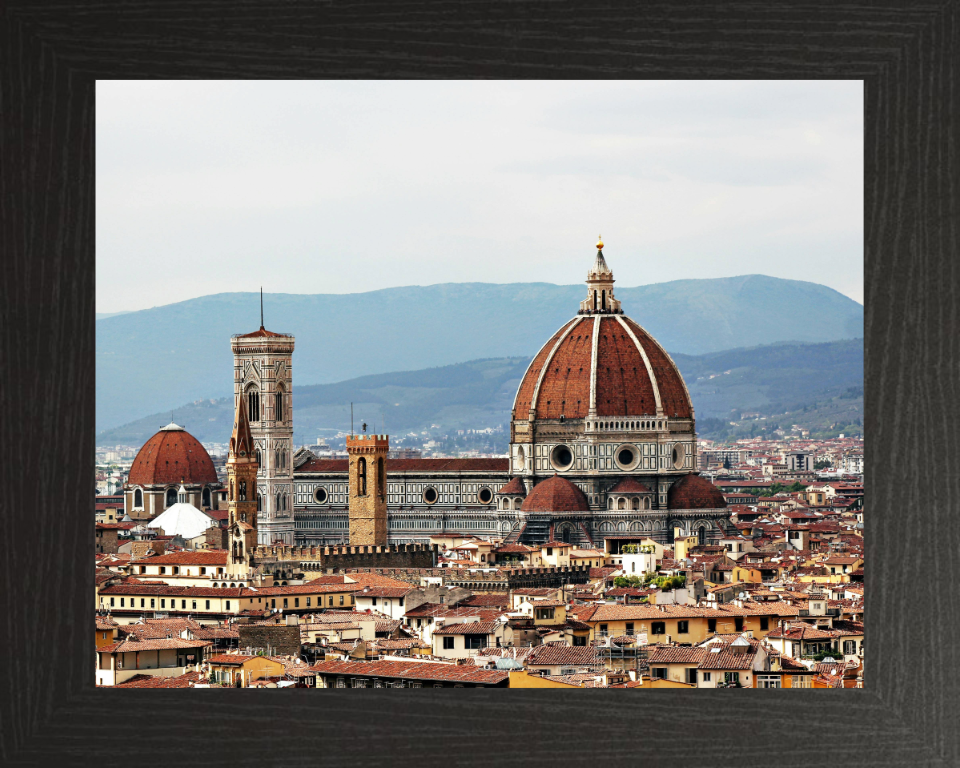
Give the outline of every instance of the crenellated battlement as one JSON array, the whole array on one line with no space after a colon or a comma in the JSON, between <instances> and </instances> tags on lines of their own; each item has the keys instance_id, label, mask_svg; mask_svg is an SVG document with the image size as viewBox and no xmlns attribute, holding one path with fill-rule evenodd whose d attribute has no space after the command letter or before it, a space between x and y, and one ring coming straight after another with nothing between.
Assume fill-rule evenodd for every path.
<instances>
[{"instance_id":1,"label":"crenellated battlement","mask_svg":"<svg viewBox=\"0 0 960 768\"><path fill-rule=\"evenodd\" d=\"M412 543L408 544L393 544L384 546L370 545L350 545L295 547L275 545L258 545L253 556L263 559L273 559L281 561L295 561L306 560L313 561L324 557L350 555L388 555L401 553L424 552L438 552L438 545L434 544Z\"/></svg>"},{"instance_id":2,"label":"crenellated battlement","mask_svg":"<svg viewBox=\"0 0 960 768\"><path fill-rule=\"evenodd\" d=\"M378 449L385 450L389 450L389 436L385 434L361 434L359 435L347 435L346 440L346 447L348 452L365 452Z\"/></svg>"},{"instance_id":3,"label":"crenellated battlement","mask_svg":"<svg viewBox=\"0 0 960 768\"><path fill-rule=\"evenodd\" d=\"M253 563L266 565L268 569L274 565L281 566L285 564L294 565L304 571L312 572L364 568L431 568L435 566L439 553L438 545L416 544L370 545L309 546L297 547L270 545L259 545L254 552Z\"/></svg>"}]
</instances>

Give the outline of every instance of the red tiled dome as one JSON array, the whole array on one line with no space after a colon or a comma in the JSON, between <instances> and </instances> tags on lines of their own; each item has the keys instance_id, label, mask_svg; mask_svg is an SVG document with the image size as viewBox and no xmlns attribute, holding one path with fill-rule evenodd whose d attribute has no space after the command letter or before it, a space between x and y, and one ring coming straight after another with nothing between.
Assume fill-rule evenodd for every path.
<instances>
[{"instance_id":1,"label":"red tiled dome","mask_svg":"<svg viewBox=\"0 0 960 768\"><path fill-rule=\"evenodd\" d=\"M158 432L146 442L137 455L131 467L127 482L131 485L155 485L178 484L182 481L185 484L214 484L219 482L212 461L203 446L190 434L177 425L169 425Z\"/></svg>"},{"instance_id":2,"label":"red tiled dome","mask_svg":"<svg viewBox=\"0 0 960 768\"><path fill-rule=\"evenodd\" d=\"M587 498L578 486L564 478L555 475L538 483L524 501L520 509L529 512L569 512L589 511L589 504Z\"/></svg>"},{"instance_id":3,"label":"red tiled dome","mask_svg":"<svg viewBox=\"0 0 960 768\"><path fill-rule=\"evenodd\" d=\"M524 485L520 477L514 477L505 485L496 492L501 495L524 495L526 492Z\"/></svg>"},{"instance_id":4,"label":"red tiled dome","mask_svg":"<svg viewBox=\"0 0 960 768\"><path fill-rule=\"evenodd\" d=\"M668 493L668 508L677 510L690 509L709 509L726 508L726 502L721 491L712 483L698 475L691 474L683 477L672 485Z\"/></svg>"},{"instance_id":5,"label":"red tiled dome","mask_svg":"<svg viewBox=\"0 0 960 768\"><path fill-rule=\"evenodd\" d=\"M651 493L651 489L646 485L637 481L631 477L627 477L622 479L612 488L607 492L608 494L621 493Z\"/></svg>"},{"instance_id":6,"label":"red tiled dome","mask_svg":"<svg viewBox=\"0 0 960 768\"><path fill-rule=\"evenodd\" d=\"M532 409L540 419L585 418L589 410L591 394L591 371L596 370L595 401L597 417L656 415L658 396L663 414L669 417L692 418L692 408L690 398L678 369L660 345L639 325L623 315L583 315L575 318L562 327L537 354L524 376L515 399L514 412L516 418L526 419ZM592 336L598 335L595 346Z\"/></svg>"}]
</instances>

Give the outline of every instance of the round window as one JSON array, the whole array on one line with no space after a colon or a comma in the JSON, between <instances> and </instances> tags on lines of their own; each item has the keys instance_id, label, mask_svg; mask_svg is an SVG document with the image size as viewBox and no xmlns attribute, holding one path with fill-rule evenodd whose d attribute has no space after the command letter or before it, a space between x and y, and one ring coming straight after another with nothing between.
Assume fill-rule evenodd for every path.
<instances>
[{"instance_id":1,"label":"round window","mask_svg":"<svg viewBox=\"0 0 960 768\"><path fill-rule=\"evenodd\" d=\"M314 494L314 498L316 502L322 504L327 502L328 496L327 491L323 488L317 488Z\"/></svg>"},{"instance_id":2,"label":"round window","mask_svg":"<svg viewBox=\"0 0 960 768\"><path fill-rule=\"evenodd\" d=\"M674 444L672 455L673 465L675 469L682 469L684 464L685 454L684 446L681 444Z\"/></svg>"},{"instance_id":3,"label":"round window","mask_svg":"<svg viewBox=\"0 0 960 768\"><path fill-rule=\"evenodd\" d=\"M478 493L478 498L481 504L487 504L491 502L493 498L493 494L490 488L485 487L480 489Z\"/></svg>"},{"instance_id":4,"label":"round window","mask_svg":"<svg viewBox=\"0 0 960 768\"><path fill-rule=\"evenodd\" d=\"M638 452L633 446L625 445L620 447L616 451L616 460L619 468L626 470L633 469L638 460Z\"/></svg>"},{"instance_id":5,"label":"round window","mask_svg":"<svg viewBox=\"0 0 960 768\"><path fill-rule=\"evenodd\" d=\"M573 463L573 454L569 447L565 445L557 445L552 451L550 456L553 467L558 470L565 470L570 468Z\"/></svg>"},{"instance_id":6,"label":"round window","mask_svg":"<svg viewBox=\"0 0 960 768\"><path fill-rule=\"evenodd\" d=\"M438 493L436 489L432 487L429 487L424 490L423 495L423 499L425 503L430 504L434 504L438 499Z\"/></svg>"}]
</instances>

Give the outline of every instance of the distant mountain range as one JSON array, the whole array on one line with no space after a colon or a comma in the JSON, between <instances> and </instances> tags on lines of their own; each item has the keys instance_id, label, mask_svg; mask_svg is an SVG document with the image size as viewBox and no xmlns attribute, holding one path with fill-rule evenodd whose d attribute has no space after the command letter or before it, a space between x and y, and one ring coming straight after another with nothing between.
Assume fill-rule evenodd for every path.
<instances>
[{"instance_id":1,"label":"distant mountain range","mask_svg":"<svg viewBox=\"0 0 960 768\"><path fill-rule=\"evenodd\" d=\"M386 431L396 436L410 432L452 432L459 429L507 426L516 392L530 357L480 360L429 369L372 375L333 384L294 386L295 444L312 443L317 436L350 427L350 405L353 401L357 429L363 419L370 424L370 431ZM862 411L863 341L859 339L810 345L790 343L699 355L673 356L690 389L701 433L730 430L729 421L740 419L742 410L768 414L807 410L803 417L820 422L853 421L849 412L843 417L817 411L825 400L843 397L843 408ZM156 413L98 436L98 445L141 444L172 418L203 442L227 442L232 425L232 395L223 398L199 400L167 412Z\"/></svg>"},{"instance_id":2,"label":"distant mountain range","mask_svg":"<svg viewBox=\"0 0 960 768\"><path fill-rule=\"evenodd\" d=\"M95 319L98 320L114 317L126 314L129 314L129 311L118 311L120 312L106 313L96 313Z\"/></svg>"},{"instance_id":3,"label":"distant mountain range","mask_svg":"<svg viewBox=\"0 0 960 768\"><path fill-rule=\"evenodd\" d=\"M586 291L582 285L461 283L387 289L351 295L264 294L266 328L296 335L295 383L298 387L347 380L361 375L444 366L480 358L531 357L562 323L574 315ZM97 319L97 433L199 399L219 399L231 393L232 360L229 341L232 334L248 332L260 326L258 293L226 293ZM626 313L641 324L672 354L697 355L735 348L790 341L820 342L863 337L863 306L824 285L755 275L742 277L677 281L616 290Z\"/></svg>"}]
</instances>

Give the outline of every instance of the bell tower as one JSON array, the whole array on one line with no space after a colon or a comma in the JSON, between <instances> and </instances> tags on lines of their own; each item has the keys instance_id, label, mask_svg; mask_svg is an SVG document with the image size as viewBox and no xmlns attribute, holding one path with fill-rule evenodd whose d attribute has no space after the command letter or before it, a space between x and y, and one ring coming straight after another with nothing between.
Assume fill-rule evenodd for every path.
<instances>
[{"instance_id":1,"label":"bell tower","mask_svg":"<svg viewBox=\"0 0 960 768\"><path fill-rule=\"evenodd\" d=\"M235 413L235 420L230 442L227 462L228 516L228 571L232 574L245 574L250 557L257 544L257 482L258 466L244 398L238 398Z\"/></svg>"},{"instance_id":2,"label":"bell tower","mask_svg":"<svg viewBox=\"0 0 960 768\"><path fill-rule=\"evenodd\" d=\"M290 546L294 544L294 527L292 389L292 356L295 340L292 335L267 331L262 324L258 331L231 337L231 346L234 358L234 378L235 398L244 399L252 437L254 454L259 468L254 501L258 502L258 543L269 545L277 543Z\"/></svg>"},{"instance_id":3,"label":"bell tower","mask_svg":"<svg viewBox=\"0 0 960 768\"><path fill-rule=\"evenodd\" d=\"M347 435L346 444L349 460L349 544L387 546L386 475L385 462L389 447L389 435L361 435Z\"/></svg>"}]
</instances>

